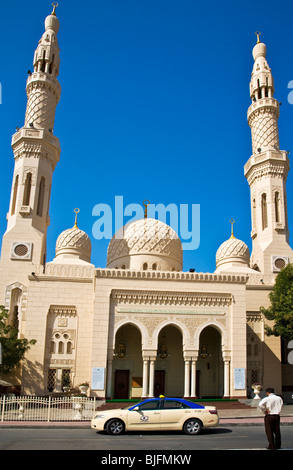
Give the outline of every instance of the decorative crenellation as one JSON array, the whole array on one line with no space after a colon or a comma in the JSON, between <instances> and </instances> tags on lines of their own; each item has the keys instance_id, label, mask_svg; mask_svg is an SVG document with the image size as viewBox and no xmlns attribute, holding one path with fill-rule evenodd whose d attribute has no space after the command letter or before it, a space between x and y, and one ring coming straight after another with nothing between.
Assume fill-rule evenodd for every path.
<instances>
[{"instance_id":1,"label":"decorative crenellation","mask_svg":"<svg viewBox=\"0 0 293 470\"><path fill-rule=\"evenodd\" d=\"M118 269L98 268L96 271L96 278L116 278L149 279L182 281L205 282L230 283L246 284L249 275L233 274L226 273L222 274L185 272L179 271L138 271L123 269Z\"/></svg>"},{"instance_id":2,"label":"decorative crenellation","mask_svg":"<svg viewBox=\"0 0 293 470\"><path fill-rule=\"evenodd\" d=\"M75 306L63 305L51 305L49 309L49 314L57 316L76 316L77 314L77 310Z\"/></svg>"},{"instance_id":3,"label":"decorative crenellation","mask_svg":"<svg viewBox=\"0 0 293 470\"><path fill-rule=\"evenodd\" d=\"M248 324L251 323L259 322L263 321L263 316L260 311L247 311L246 315Z\"/></svg>"},{"instance_id":4,"label":"decorative crenellation","mask_svg":"<svg viewBox=\"0 0 293 470\"><path fill-rule=\"evenodd\" d=\"M269 287L273 287L275 283L276 275L277 274L265 274L258 273L254 274L250 274L247 283L247 288L253 288L253 286L263 286L267 289Z\"/></svg>"},{"instance_id":5,"label":"decorative crenellation","mask_svg":"<svg viewBox=\"0 0 293 470\"><path fill-rule=\"evenodd\" d=\"M70 280L75 279L79 280L81 279L88 280L92 280L94 277L94 267L90 266L60 264L48 263L45 267L45 273L43 265L35 266L35 276L29 276L30 281L37 280L35 281L48 280L54 280L57 278L64 279L66 278Z\"/></svg>"},{"instance_id":6,"label":"decorative crenellation","mask_svg":"<svg viewBox=\"0 0 293 470\"><path fill-rule=\"evenodd\" d=\"M180 305L199 306L203 305L208 306L229 306L232 302L232 294L220 293L176 292L145 291L113 290L111 294L113 300L118 304L137 304L150 305L154 304L159 305L174 305L178 306Z\"/></svg>"}]
</instances>

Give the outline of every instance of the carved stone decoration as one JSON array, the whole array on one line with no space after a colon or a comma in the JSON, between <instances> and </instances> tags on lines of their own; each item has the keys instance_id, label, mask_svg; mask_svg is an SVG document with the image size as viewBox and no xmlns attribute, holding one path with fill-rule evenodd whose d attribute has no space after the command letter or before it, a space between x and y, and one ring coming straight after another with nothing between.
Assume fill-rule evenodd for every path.
<instances>
[{"instance_id":1,"label":"carved stone decoration","mask_svg":"<svg viewBox=\"0 0 293 470\"><path fill-rule=\"evenodd\" d=\"M48 313L59 317L66 316L76 316L77 314L77 310L75 306L57 305L51 305Z\"/></svg>"},{"instance_id":2,"label":"carved stone decoration","mask_svg":"<svg viewBox=\"0 0 293 470\"><path fill-rule=\"evenodd\" d=\"M222 307L231 305L233 295L225 293L190 292L172 292L150 291L137 291L117 290L113 290L111 295L116 305L121 304L166 305L172 305L177 306L181 305L198 306L206 305L207 306Z\"/></svg>"}]
</instances>

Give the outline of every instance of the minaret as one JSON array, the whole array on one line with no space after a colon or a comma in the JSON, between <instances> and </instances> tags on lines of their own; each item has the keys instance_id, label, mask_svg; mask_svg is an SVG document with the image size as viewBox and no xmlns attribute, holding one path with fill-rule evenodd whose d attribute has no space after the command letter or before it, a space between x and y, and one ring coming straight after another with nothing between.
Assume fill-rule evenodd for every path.
<instances>
[{"instance_id":1,"label":"minaret","mask_svg":"<svg viewBox=\"0 0 293 470\"><path fill-rule=\"evenodd\" d=\"M57 104L60 98L61 88L57 78L59 71L59 48L57 38L59 23L55 11L57 4L53 2L53 11L45 20L45 31L40 40L34 56L33 67L33 73L29 72L26 86L27 98L27 105L24 126L15 133L12 138L12 146L15 162L9 211L7 215L7 229L3 237L1 259L2 277L4 269L7 276L11 272L10 278L19 276L20 278L34 271L37 266L44 265L46 257L46 236L49 223L49 211L50 195L53 173L60 156L60 147L58 138L53 135L55 112Z\"/></svg>"},{"instance_id":2,"label":"minaret","mask_svg":"<svg viewBox=\"0 0 293 470\"><path fill-rule=\"evenodd\" d=\"M251 193L252 239L251 267L267 274L277 272L289 262L293 262L293 252L289 245L289 235L287 213L286 188L286 181L289 168L289 159L286 151L280 150L279 145L278 119L279 115L279 103L274 97L274 83L271 71L266 59L267 47L259 40L260 33L257 33L257 43L253 49L254 64L250 84L250 95L252 102L247 112L248 123L251 128L252 142L252 154L245 166L245 175L248 181Z\"/></svg>"}]
</instances>

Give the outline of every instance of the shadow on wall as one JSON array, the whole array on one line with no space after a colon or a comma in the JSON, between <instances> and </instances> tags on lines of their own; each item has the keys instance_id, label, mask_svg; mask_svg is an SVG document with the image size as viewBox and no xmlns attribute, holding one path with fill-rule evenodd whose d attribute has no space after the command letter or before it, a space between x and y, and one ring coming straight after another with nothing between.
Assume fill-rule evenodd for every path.
<instances>
[{"instance_id":1,"label":"shadow on wall","mask_svg":"<svg viewBox=\"0 0 293 470\"><path fill-rule=\"evenodd\" d=\"M22 374L21 393L28 395L37 395L41 396L47 394L47 392L44 387L44 379L43 364L38 362L34 363L30 361L26 360L23 365L22 370Z\"/></svg>"}]
</instances>

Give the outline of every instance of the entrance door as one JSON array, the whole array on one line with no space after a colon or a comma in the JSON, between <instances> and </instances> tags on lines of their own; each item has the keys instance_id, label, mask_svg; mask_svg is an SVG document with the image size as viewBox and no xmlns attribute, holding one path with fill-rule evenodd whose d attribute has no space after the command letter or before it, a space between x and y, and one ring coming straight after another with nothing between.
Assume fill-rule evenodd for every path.
<instances>
[{"instance_id":1,"label":"entrance door","mask_svg":"<svg viewBox=\"0 0 293 470\"><path fill-rule=\"evenodd\" d=\"M155 397L159 397L160 395L164 395L165 383L165 371L163 370L155 370L154 387L154 395Z\"/></svg>"},{"instance_id":2,"label":"entrance door","mask_svg":"<svg viewBox=\"0 0 293 470\"><path fill-rule=\"evenodd\" d=\"M129 397L129 370L116 370L115 373L115 391L114 396L115 394L115 399L128 399Z\"/></svg>"}]
</instances>

